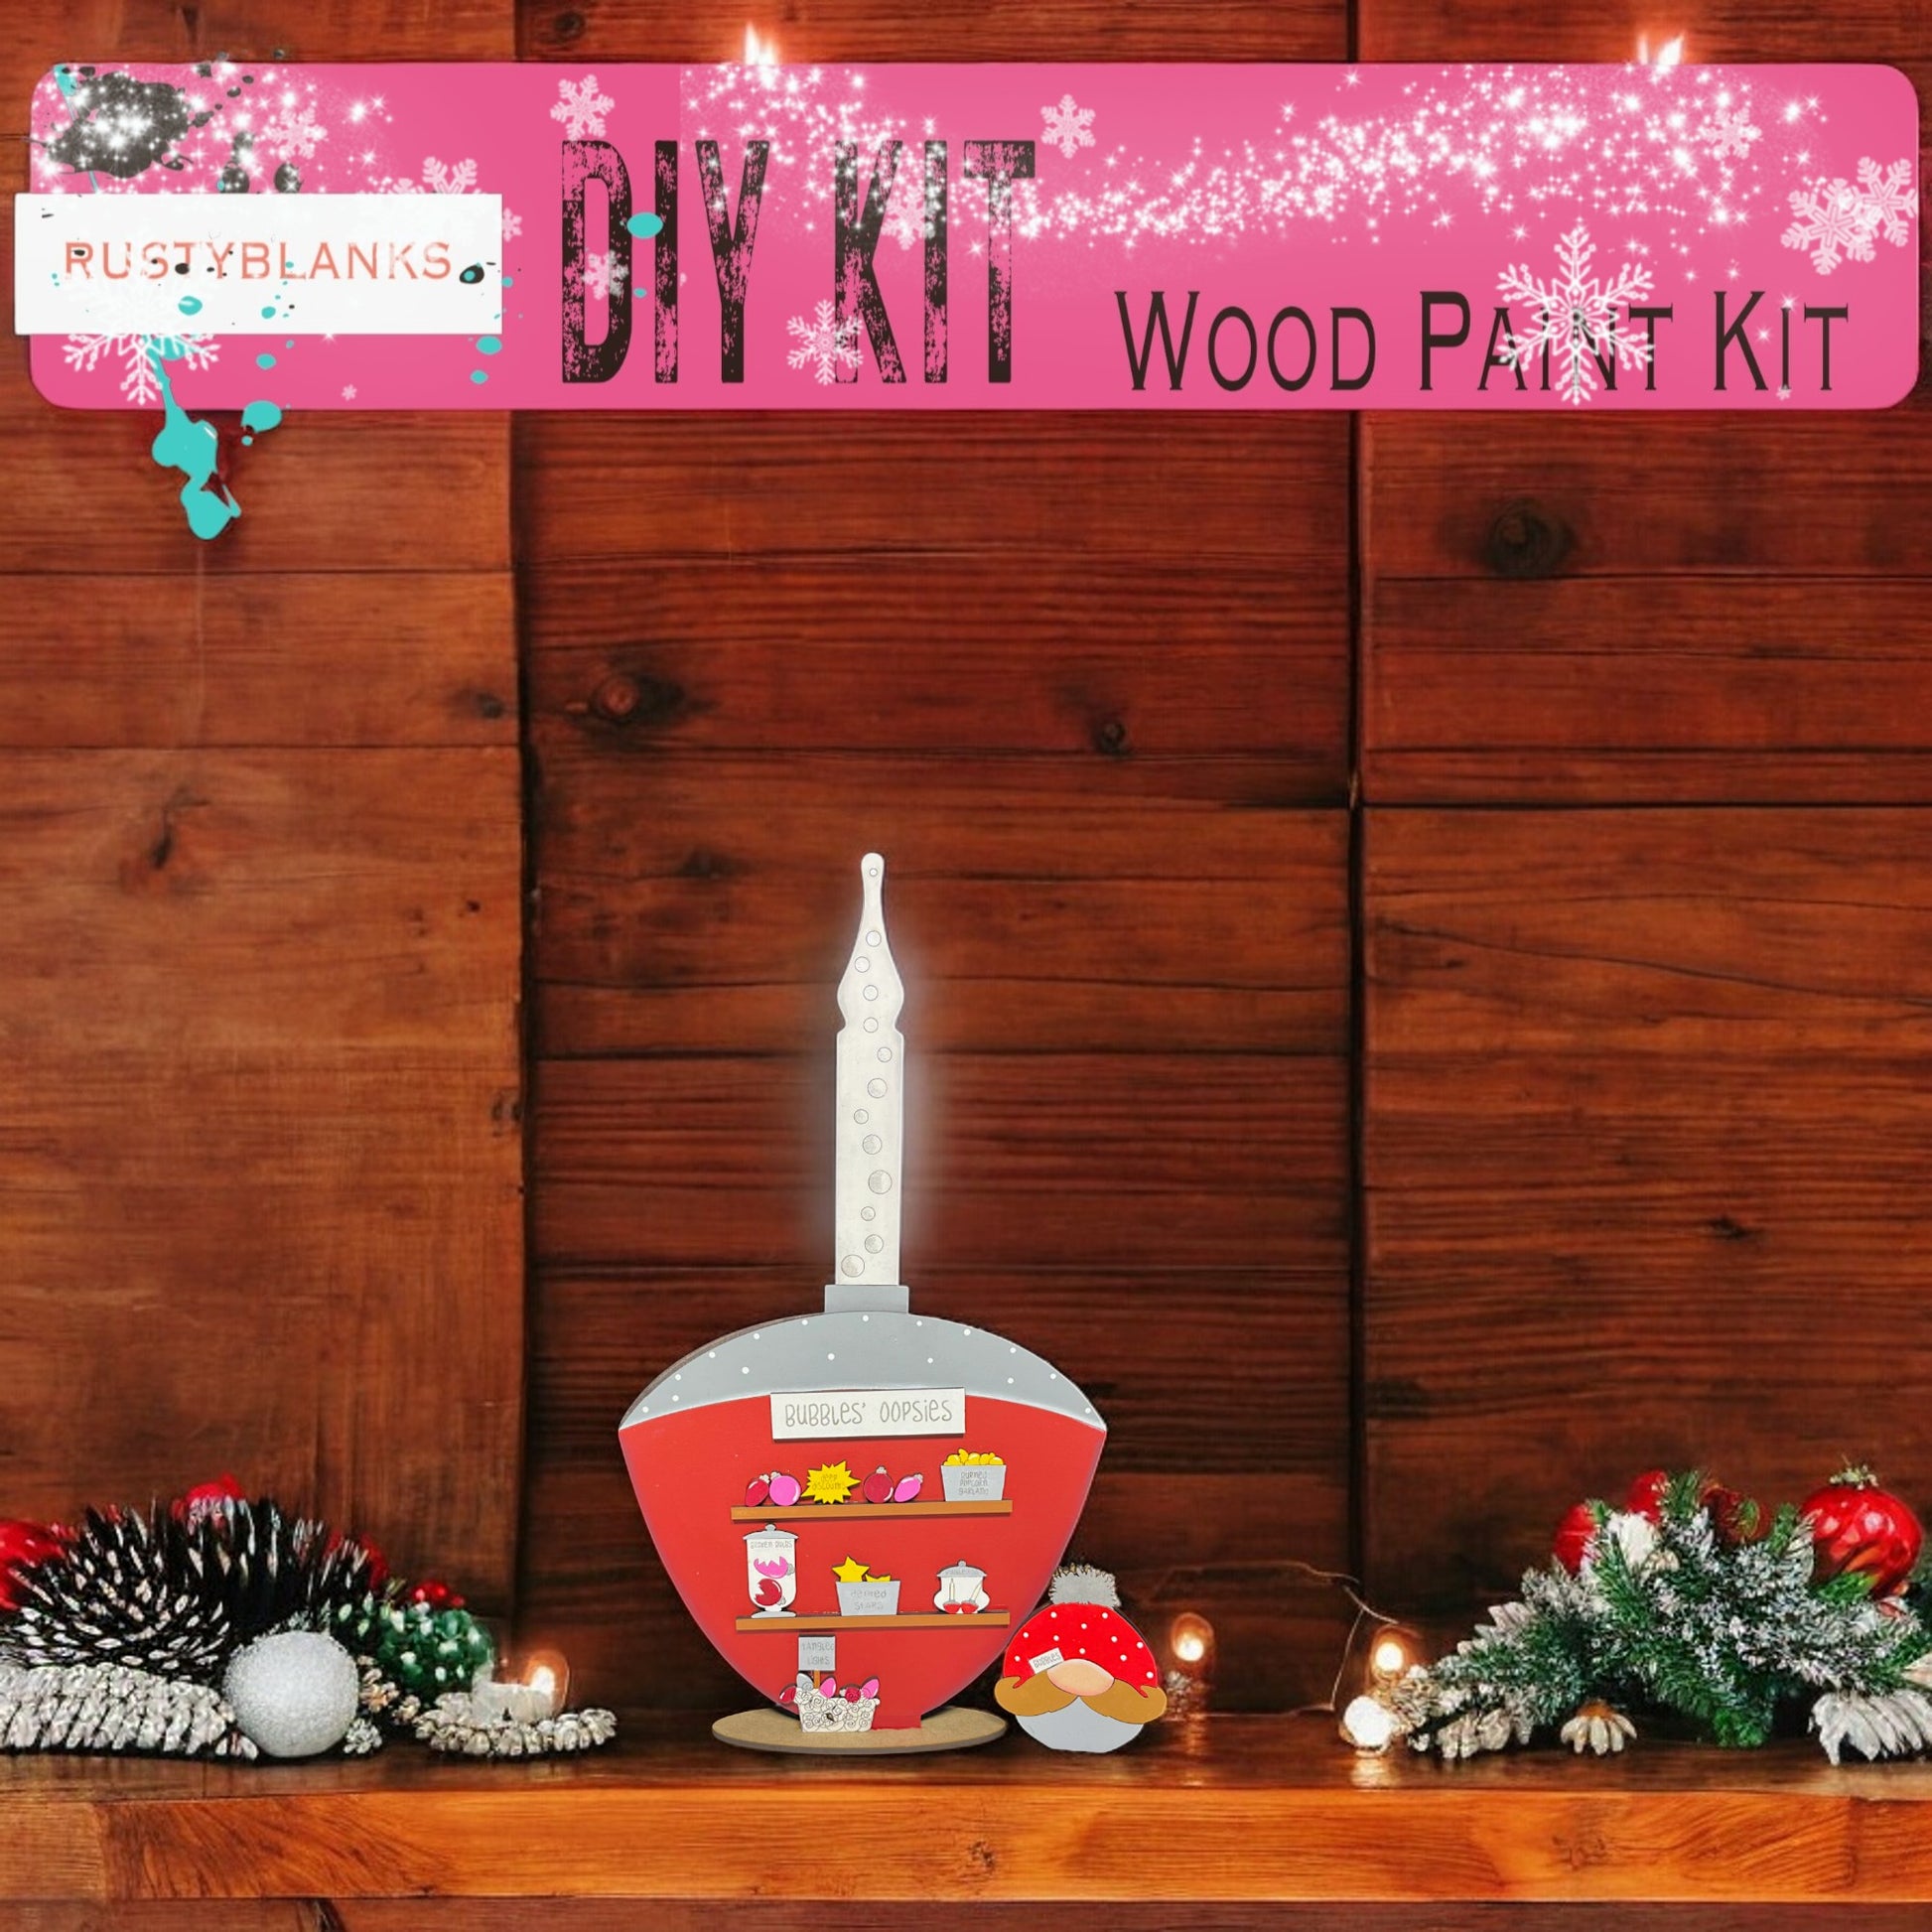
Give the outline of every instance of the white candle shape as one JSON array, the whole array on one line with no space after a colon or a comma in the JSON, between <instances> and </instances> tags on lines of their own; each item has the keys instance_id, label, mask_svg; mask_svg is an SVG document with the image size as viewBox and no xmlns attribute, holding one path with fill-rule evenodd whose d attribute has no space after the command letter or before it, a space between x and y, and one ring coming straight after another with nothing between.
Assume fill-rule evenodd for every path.
<instances>
[{"instance_id":1,"label":"white candle shape","mask_svg":"<svg viewBox=\"0 0 1932 1932\"><path fill-rule=\"evenodd\" d=\"M861 859L863 905L853 950L839 987L838 1002L844 1022L837 1042L834 1288L841 1289L897 1289L899 1281L904 1056L897 1021L903 1004L903 986L887 940L883 909L884 858L873 852ZM841 1296L844 1306L859 1306L859 1298ZM896 1296L880 1305L905 1305Z\"/></svg>"}]
</instances>

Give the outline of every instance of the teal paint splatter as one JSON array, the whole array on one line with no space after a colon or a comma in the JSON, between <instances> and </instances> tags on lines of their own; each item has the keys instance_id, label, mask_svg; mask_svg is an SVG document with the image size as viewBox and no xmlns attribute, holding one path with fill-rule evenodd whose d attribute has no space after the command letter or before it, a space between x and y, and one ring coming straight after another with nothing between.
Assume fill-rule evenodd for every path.
<instances>
[{"instance_id":1,"label":"teal paint splatter","mask_svg":"<svg viewBox=\"0 0 1932 1932\"><path fill-rule=\"evenodd\" d=\"M514 286L514 278L506 274L501 278L503 287L509 288Z\"/></svg>"},{"instance_id":2,"label":"teal paint splatter","mask_svg":"<svg viewBox=\"0 0 1932 1932\"><path fill-rule=\"evenodd\" d=\"M184 315L193 316L201 312L204 306L203 302L198 298L191 295L181 298L178 307Z\"/></svg>"},{"instance_id":3,"label":"teal paint splatter","mask_svg":"<svg viewBox=\"0 0 1932 1932\"><path fill-rule=\"evenodd\" d=\"M279 405L270 400L258 400L247 403L242 412L242 424L245 429L264 433L277 427L283 421L283 413Z\"/></svg>"},{"instance_id":4,"label":"teal paint splatter","mask_svg":"<svg viewBox=\"0 0 1932 1932\"><path fill-rule=\"evenodd\" d=\"M488 355L493 355L501 351L502 345L499 338L492 336L484 336L478 340L477 346L480 352Z\"/></svg>"},{"instance_id":5,"label":"teal paint splatter","mask_svg":"<svg viewBox=\"0 0 1932 1932\"><path fill-rule=\"evenodd\" d=\"M257 366L265 370L270 369L276 366L276 358L274 354L265 351L258 354L256 358Z\"/></svg>"},{"instance_id":6,"label":"teal paint splatter","mask_svg":"<svg viewBox=\"0 0 1932 1932\"><path fill-rule=\"evenodd\" d=\"M487 383L488 378L487 371L481 369L472 370L471 378L473 383L480 384Z\"/></svg>"},{"instance_id":7,"label":"teal paint splatter","mask_svg":"<svg viewBox=\"0 0 1932 1932\"><path fill-rule=\"evenodd\" d=\"M152 457L162 468L179 470L186 479L179 495L192 532L204 540L212 538L241 513L239 503L217 483L212 483L218 449L217 435L212 425L190 418L178 402L167 371L165 349L170 345L164 339L149 345L148 353L165 406L164 426L152 444Z\"/></svg>"},{"instance_id":8,"label":"teal paint splatter","mask_svg":"<svg viewBox=\"0 0 1932 1932\"><path fill-rule=\"evenodd\" d=\"M276 314L278 310L272 305L262 307L260 313L263 319L272 319Z\"/></svg>"},{"instance_id":9,"label":"teal paint splatter","mask_svg":"<svg viewBox=\"0 0 1932 1932\"><path fill-rule=\"evenodd\" d=\"M628 231L632 236L643 238L653 237L660 233L664 225L662 219L655 212L643 211L631 215L625 224Z\"/></svg>"},{"instance_id":10,"label":"teal paint splatter","mask_svg":"<svg viewBox=\"0 0 1932 1932\"><path fill-rule=\"evenodd\" d=\"M54 70L59 90L71 111L74 96L77 90L72 73L66 65L57 65ZM98 193L99 185L95 174L90 171L87 176L90 189Z\"/></svg>"}]
</instances>

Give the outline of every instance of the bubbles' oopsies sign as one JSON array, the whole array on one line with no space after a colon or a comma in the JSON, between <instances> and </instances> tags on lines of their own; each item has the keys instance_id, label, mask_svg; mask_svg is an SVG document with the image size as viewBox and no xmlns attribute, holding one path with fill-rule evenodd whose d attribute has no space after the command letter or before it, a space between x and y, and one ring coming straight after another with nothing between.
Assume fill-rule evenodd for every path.
<instances>
[{"instance_id":1,"label":"bubbles' oopsies sign","mask_svg":"<svg viewBox=\"0 0 1932 1932\"><path fill-rule=\"evenodd\" d=\"M1899 400L1917 371L1918 118L1910 82L1883 67L1139 66L279 67L216 62L197 67L65 66L43 78L32 99L33 187L16 219L18 318L43 394L79 405L152 404L159 358L184 406L239 407L269 391L281 406L712 408L1872 407ZM501 213L459 207L405 209L393 197L497 198ZM212 232L189 197L236 197Z\"/></svg>"}]
</instances>

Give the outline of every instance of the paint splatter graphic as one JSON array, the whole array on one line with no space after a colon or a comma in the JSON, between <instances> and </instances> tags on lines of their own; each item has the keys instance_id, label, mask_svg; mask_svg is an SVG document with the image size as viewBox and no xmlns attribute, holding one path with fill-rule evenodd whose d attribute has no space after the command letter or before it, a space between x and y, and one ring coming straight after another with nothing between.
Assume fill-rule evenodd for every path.
<instances>
[{"instance_id":1,"label":"paint splatter graphic","mask_svg":"<svg viewBox=\"0 0 1932 1932\"><path fill-rule=\"evenodd\" d=\"M213 111L203 106L198 113L183 87L167 82L138 80L126 73L81 68L63 70L63 95L70 117L69 124L44 145L47 156L73 172L129 180L156 166L179 172L187 165L174 150L191 130L206 125Z\"/></svg>"}]
</instances>

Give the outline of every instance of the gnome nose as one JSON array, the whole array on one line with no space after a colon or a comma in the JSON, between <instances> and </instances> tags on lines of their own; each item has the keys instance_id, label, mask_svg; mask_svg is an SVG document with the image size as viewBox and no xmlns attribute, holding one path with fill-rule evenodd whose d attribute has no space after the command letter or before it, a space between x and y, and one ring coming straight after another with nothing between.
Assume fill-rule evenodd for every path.
<instances>
[{"instance_id":1,"label":"gnome nose","mask_svg":"<svg viewBox=\"0 0 1932 1932\"><path fill-rule=\"evenodd\" d=\"M1051 1667L1046 1673L1048 1680L1061 1690L1075 1697L1088 1698L1104 1693L1114 1681L1112 1674L1098 1664L1085 1659L1073 1658Z\"/></svg>"}]
</instances>

